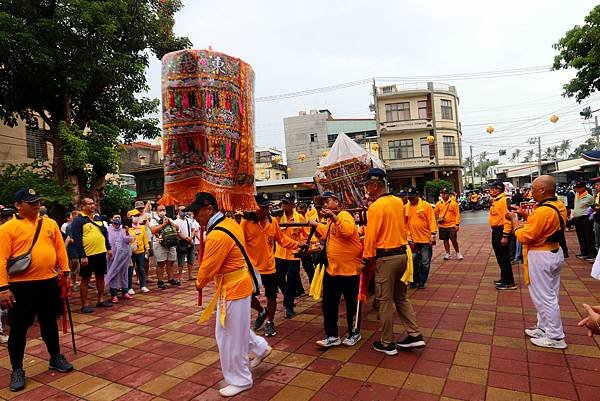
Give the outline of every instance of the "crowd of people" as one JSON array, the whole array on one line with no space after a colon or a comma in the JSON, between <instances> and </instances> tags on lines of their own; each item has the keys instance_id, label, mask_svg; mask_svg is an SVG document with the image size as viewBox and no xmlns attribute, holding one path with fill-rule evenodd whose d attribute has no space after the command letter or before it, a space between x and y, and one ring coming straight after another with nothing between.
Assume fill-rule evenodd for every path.
<instances>
[{"instance_id":1,"label":"crowd of people","mask_svg":"<svg viewBox=\"0 0 600 401\"><path fill-rule=\"evenodd\" d=\"M382 330L372 349L391 356L401 350L426 346L407 289L426 289L434 248L438 240L443 242L445 259L463 260L458 240L461 218L459 203L450 189L441 189L436 205L430 204L415 187L406 188L399 196L388 193L385 170L372 168L363 184L369 201L366 213L349 213L334 192L325 192L315 198L312 206L297 201L293 192L283 194L278 212L268 193L256 194L257 209L233 214L224 213L211 193L200 192L189 206L178 206L175 220L167 216L165 205L138 202L123 216L115 214L105 221L97 214L95 200L83 197L77 210L71 211L61 229L53 219L40 215L42 197L29 187L14 194L16 214L0 226L0 305L8 310L10 327L8 346L12 369L10 388L13 392L25 388L23 360L27 330L36 316L50 356L49 368L68 373L73 367L59 350L56 319L63 313L60 296L68 286L79 293L82 313L90 313L150 291L180 286L182 280L194 281L197 291L214 282L215 294L202 313L200 322L207 321L216 310L215 336L226 386L220 390L222 396L233 396L252 387L252 370L273 351L266 340L257 333L270 337L277 335L275 318L278 307L286 320L295 318L297 300L308 293L321 301L324 336L315 343L317 347L355 346L361 339L361 302L366 300L369 285ZM516 290L510 243L524 256L524 279L538 314L537 326L524 331L536 346L561 349L567 348L558 301L561 268L567 251L564 234L568 222L577 221L582 204L593 209L586 194L578 192L569 217L566 206L556 198L554 180L544 175L534 181L530 191L536 206L532 212L515 194L509 197L502 182L494 182L489 189L490 200L489 222L492 232L492 244L501 276L494 284L498 290ZM589 315L579 323L592 335L600 333L600 307L585 306ZM345 302L346 336L338 326L341 298ZM397 314L406 333L400 338L395 337L393 319ZM150 255L156 259L156 282L149 277ZM306 274L311 289L304 289L301 268ZM250 326L252 309L257 314ZM279 308L278 293L284 295Z\"/></svg>"}]
</instances>

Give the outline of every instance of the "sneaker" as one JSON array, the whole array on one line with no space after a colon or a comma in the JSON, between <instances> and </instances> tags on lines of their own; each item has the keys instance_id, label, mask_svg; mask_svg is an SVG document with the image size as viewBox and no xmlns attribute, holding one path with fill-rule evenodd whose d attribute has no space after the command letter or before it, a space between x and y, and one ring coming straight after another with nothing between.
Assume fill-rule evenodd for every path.
<instances>
[{"instance_id":1,"label":"sneaker","mask_svg":"<svg viewBox=\"0 0 600 401\"><path fill-rule=\"evenodd\" d=\"M220 395L224 397L232 397L238 394L251 388L253 388L252 387L251 383L250 385L242 386L229 385L219 390Z\"/></svg>"},{"instance_id":2,"label":"sneaker","mask_svg":"<svg viewBox=\"0 0 600 401\"><path fill-rule=\"evenodd\" d=\"M494 283L495 286L498 286L503 284L503 282L500 278L500 280L495 280Z\"/></svg>"},{"instance_id":3,"label":"sneaker","mask_svg":"<svg viewBox=\"0 0 600 401\"><path fill-rule=\"evenodd\" d=\"M84 313L89 314L87 313L92 313L94 312L94 308L88 305L89 306L84 306L81 308L81 312Z\"/></svg>"},{"instance_id":4,"label":"sneaker","mask_svg":"<svg viewBox=\"0 0 600 401\"><path fill-rule=\"evenodd\" d=\"M8 342L9 338L9 336L8 335L0 334L0 343L3 344Z\"/></svg>"},{"instance_id":5,"label":"sneaker","mask_svg":"<svg viewBox=\"0 0 600 401\"><path fill-rule=\"evenodd\" d=\"M264 354L260 356L256 356L250 363L250 368L255 368L266 358L270 355L272 351L272 347L268 346Z\"/></svg>"},{"instance_id":6,"label":"sneaker","mask_svg":"<svg viewBox=\"0 0 600 401\"><path fill-rule=\"evenodd\" d=\"M118 304L119 302L119 300L117 296L113 296L115 297L112 297L112 303L114 304Z\"/></svg>"},{"instance_id":7,"label":"sneaker","mask_svg":"<svg viewBox=\"0 0 600 401\"><path fill-rule=\"evenodd\" d=\"M88 283L88 289L96 289L95 285L90 283L89 285Z\"/></svg>"},{"instance_id":8,"label":"sneaker","mask_svg":"<svg viewBox=\"0 0 600 401\"><path fill-rule=\"evenodd\" d=\"M14 370L13 370L11 374L10 381L10 391L14 392L22 390L25 388L25 372L22 368L18 368Z\"/></svg>"},{"instance_id":9,"label":"sneaker","mask_svg":"<svg viewBox=\"0 0 600 401\"><path fill-rule=\"evenodd\" d=\"M258 314L258 315L255 321L254 327L254 331L258 331L263 325L267 317L267 310L265 307L262 312Z\"/></svg>"},{"instance_id":10,"label":"sneaker","mask_svg":"<svg viewBox=\"0 0 600 401\"><path fill-rule=\"evenodd\" d=\"M452 258L451 254L447 253L446 252L443 258L445 260L450 260Z\"/></svg>"},{"instance_id":11,"label":"sneaker","mask_svg":"<svg viewBox=\"0 0 600 401\"><path fill-rule=\"evenodd\" d=\"M296 316L296 312L292 309L294 308L286 308L285 317L285 318L290 319Z\"/></svg>"},{"instance_id":12,"label":"sneaker","mask_svg":"<svg viewBox=\"0 0 600 401\"><path fill-rule=\"evenodd\" d=\"M49 369L54 370L56 370L62 373L68 372L72 370L73 370L73 365L66 360L64 356L65 355L59 354L50 359L49 364Z\"/></svg>"},{"instance_id":13,"label":"sneaker","mask_svg":"<svg viewBox=\"0 0 600 401\"><path fill-rule=\"evenodd\" d=\"M147 293L151 291L146 287L145 286L141 288L141 292L143 293Z\"/></svg>"},{"instance_id":14,"label":"sneaker","mask_svg":"<svg viewBox=\"0 0 600 401\"><path fill-rule=\"evenodd\" d=\"M510 261L511 265L519 264L519 261L515 259Z\"/></svg>"},{"instance_id":15,"label":"sneaker","mask_svg":"<svg viewBox=\"0 0 600 401\"><path fill-rule=\"evenodd\" d=\"M398 351L394 343L391 343L386 346L382 343L379 341L373 343L373 348L377 351L384 353L391 356L398 354Z\"/></svg>"},{"instance_id":16,"label":"sneaker","mask_svg":"<svg viewBox=\"0 0 600 401\"><path fill-rule=\"evenodd\" d=\"M415 348L424 347L426 344L421 334L420 334L416 336L412 336L408 335L404 340L397 342L396 343L396 347L403 348Z\"/></svg>"},{"instance_id":17,"label":"sneaker","mask_svg":"<svg viewBox=\"0 0 600 401\"><path fill-rule=\"evenodd\" d=\"M518 287L514 284L502 284L495 287L497 288L495 289L500 290L516 290Z\"/></svg>"},{"instance_id":18,"label":"sneaker","mask_svg":"<svg viewBox=\"0 0 600 401\"><path fill-rule=\"evenodd\" d=\"M163 281L158 281L157 284L157 288L161 289L162 290L166 290L166 287Z\"/></svg>"},{"instance_id":19,"label":"sneaker","mask_svg":"<svg viewBox=\"0 0 600 401\"><path fill-rule=\"evenodd\" d=\"M276 335L276 332L274 322L271 322L267 321L265 325L265 336L270 337L272 337Z\"/></svg>"},{"instance_id":20,"label":"sneaker","mask_svg":"<svg viewBox=\"0 0 600 401\"><path fill-rule=\"evenodd\" d=\"M419 289L424 289L426 288L425 283L419 283L417 287Z\"/></svg>"},{"instance_id":21,"label":"sneaker","mask_svg":"<svg viewBox=\"0 0 600 401\"><path fill-rule=\"evenodd\" d=\"M171 285L174 286L180 286L181 284L179 280L171 279L167 282Z\"/></svg>"},{"instance_id":22,"label":"sneaker","mask_svg":"<svg viewBox=\"0 0 600 401\"><path fill-rule=\"evenodd\" d=\"M564 339L557 340L546 337L543 337L539 338L530 338L531 343L532 343L537 346L548 348L561 349L566 349L567 345Z\"/></svg>"},{"instance_id":23,"label":"sneaker","mask_svg":"<svg viewBox=\"0 0 600 401\"><path fill-rule=\"evenodd\" d=\"M590 263L594 263L595 262L595 258L590 257L586 257L585 260L586 261Z\"/></svg>"},{"instance_id":24,"label":"sneaker","mask_svg":"<svg viewBox=\"0 0 600 401\"><path fill-rule=\"evenodd\" d=\"M462 254L460 253L456 253L456 256L458 260L463 260L464 258Z\"/></svg>"},{"instance_id":25,"label":"sneaker","mask_svg":"<svg viewBox=\"0 0 600 401\"><path fill-rule=\"evenodd\" d=\"M128 295L135 295L135 291L133 289L129 289L127 292Z\"/></svg>"},{"instance_id":26,"label":"sneaker","mask_svg":"<svg viewBox=\"0 0 600 401\"><path fill-rule=\"evenodd\" d=\"M336 337L330 336L331 337L327 337L322 340L315 341L317 342L315 343L321 347L326 348L327 348L341 345L342 341L341 341L340 337Z\"/></svg>"},{"instance_id":27,"label":"sneaker","mask_svg":"<svg viewBox=\"0 0 600 401\"><path fill-rule=\"evenodd\" d=\"M525 329L525 334L530 337L533 338L540 338L545 337L545 332L539 328L535 327L536 328L529 329Z\"/></svg>"},{"instance_id":28,"label":"sneaker","mask_svg":"<svg viewBox=\"0 0 600 401\"><path fill-rule=\"evenodd\" d=\"M362 337L360 333L353 333L344 339L342 343L345 347L346 346L350 347L356 345L362 338Z\"/></svg>"},{"instance_id":29,"label":"sneaker","mask_svg":"<svg viewBox=\"0 0 600 401\"><path fill-rule=\"evenodd\" d=\"M125 299L133 299L133 296L131 295L127 292L123 297Z\"/></svg>"}]
</instances>

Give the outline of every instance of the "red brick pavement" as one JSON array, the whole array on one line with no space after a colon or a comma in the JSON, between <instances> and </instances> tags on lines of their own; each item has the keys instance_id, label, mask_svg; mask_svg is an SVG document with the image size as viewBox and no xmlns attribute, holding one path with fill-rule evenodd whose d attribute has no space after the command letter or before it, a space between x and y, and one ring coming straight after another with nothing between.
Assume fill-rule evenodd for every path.
<instances>
[{"instance_id":1,"label":"red brick pavement","mask_svg":"<svg viewBox=\"0 0 600 401\"><path fill-rule=\"evenodd\" d=\"M600 350L597 338L589 338L576 324L580 317L582 302L599 304L600 283L589 276L591 265L573 258L568 259L562 275L561 305L569 349L562 351L541 349L533 346L524 336L523 329L535 323L535 312L526 289L522 286L520 268L514 268L520 288L516 291L497 292L491 282L500 275L491 248L488 227L468 224L459 233L465 261L442 261L441 244L437 245L427 290L410 290L419 322L428 343L426 348L389 357L372 351L372 343L378 339L377 315L367 306L362 333L363 339L356 347L321 350L313 344L323 336L320 304L308 298L300 299L297 309L298 317L285 321L279 312L276 319L278 335L268 340L275 352L254 372L255 387L234 399L240 400L487 400L491 401L600 400ZM32 328L25 361L27 388L24 392L10 393L7 387L10 370L6 347L0 349L0 400L88 400L93 401L132 400L219 400L218 390L223 384L213 331L214 321L200 326L195 323L199 315L193 283L184 283L183 287L136 295L134 299L88 315L74 313L79 353L75 356L70 349L70 335L60 335L63 351L76 367L75 373L63 374L47 371L47 352L36 327ZM574 233L568 233L573 255L575 251ZM340 328L344 327L345 319L340 315ZM395 331L401 335L402 327L398 324ZM74 299L73 309L78 310L78 301ZM205 303L210 294L205 291Z\"/></svg>"}]
</instances>

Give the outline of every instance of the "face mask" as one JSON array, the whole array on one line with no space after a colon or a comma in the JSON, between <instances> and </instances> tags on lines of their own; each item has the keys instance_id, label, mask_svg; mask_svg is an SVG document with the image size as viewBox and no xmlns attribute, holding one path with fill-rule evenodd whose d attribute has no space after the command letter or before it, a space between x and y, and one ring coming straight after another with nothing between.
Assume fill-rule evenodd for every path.
<instances>
[{"instance_id":1,"label":"face mask","mask_svg":"<svg viewBox=\"0 0 600 401\"><path fill-rule=\"evenodd\" d=\"M166 215L166 212L164 211L160 211L159 213L158 211L158 216L162 218Z\"/></svg>"},{"instance_id":2,"label":"face mask","mask_svg":"<svg viewBox=\"0 0 600 401\"><path fill-rule=\"evenodd\" d=\"M180 216L183 218L187 217L187 213L185 212L180 212Z\"/></svg>"},{"instance_id":3,"label":"face mask","mask_svg":"<svg viewBox=\"0 0 600 401\"><path fill-rule=\"evenodd\" d=\"M117 227L119 227L122 223L122 221L120 220L113 220L112 224Z\"/></svg>"}]
</instances>

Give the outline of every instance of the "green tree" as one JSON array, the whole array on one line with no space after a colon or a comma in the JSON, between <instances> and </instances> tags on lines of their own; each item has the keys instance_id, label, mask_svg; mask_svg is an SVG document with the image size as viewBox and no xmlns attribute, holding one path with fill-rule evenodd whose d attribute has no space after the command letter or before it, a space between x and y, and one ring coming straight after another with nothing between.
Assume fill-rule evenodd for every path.
<instances>
[{"instance_id":1,"label":"green tree","mask_svg":"<svg viewBox=\"0 0 600 401\"><path fill-rule=\"evenodd\" d=\"M131 207L135 200L131 192L115 183L110 181L109 180L106 184L103 198L101 200L101 209L104 214L109 215L116 213L119 213L123 216Z\"/></svg>"},{"instance_id":2,"label":"green tree","mask_svg":"<svg viewBox=\"0 0 600 401\"><path fill-rule=\"evenodd\" d=\"M31 163L3 165L0 170L0 181L2 184L0 187L0 203L6 206L13 204L14 196L15 192L21 188L33 188L40 194L45 197L44 204L48 209L50 214L54 217L61 217L63 212L69 209L71 202L71 198L69 195L71 189L68 183L58 184L55 180L52 170L46 165L36 162Z\"/></svg>"},{"instance_id":3,"label":"green tree","mask_svg":"<svg viewBox=\"0 0 600 401\"><path fill-rule=\"evenodd\" d=\"M566 158L568 151L571 147L571 140L569 139L563 139L559 147L559 152L563 160Z\"/></svg>"},{"instance_id":4,"label":"green tree","mask_svg":"<svg viewBox=\"0 0 600 401\"><path fill-rule=\"evenodd\" d=\"M511 157L511 161L516 161L518 164L521 153L521 149L517 148L512 154Z\"/></svg>"},{"instance_id":5,"label":"green tree","mask_svg":"<svg viewBox=\"0 0 600 401\"><path fill-rule=\"evenodd\" d=\"M87 193L96 198L100 198L105 182L105 175L118 169L118 146L120 141L129 142L139 137L152 138L160 134L158 118L149 116L157 113L159 101L139 96L149 89L144 74L152 54L160 58L167 52L191 46L189 39L175 37L172 32L173 16L183 6L180 0L47 0L39 1L3 0L0 4L0 77L0 120L13 127L23 121L33 127L40 126L46 130L45 139L53 145L54 153L52 163L54 174L58 182L71 182L74 198L78 198L80 194Z\"/></svg>"},{"instance_id":6,"label":"green tree","mask_svg":"<svg viewBox=\"0 0 600 401\"><path fill-rule=\"evenodd\" d=\"M596 142L594 138L589 138L583 143L576 147L569 157L570 159L577 158L581 157L582 153L589 151L594 150L596 146Z\"/></svg>"},{"instance_id":7,"label":"green tree","mask_svg":"<svg viewBox=\"0 0 600 401\"><path fill-rule=\"evenodd\" d=\"M428 199L435 200L437 196L442 188L453 189L454 186L452 182L447 181L445 180L438 179L434 180L425 182L425 191Z\"/></svg>"},{"instance_id":8,"label":"green tree","mask_svg":"<svg viewBox=\"0 0 600 401\"><path fill-rule=\"evenodd\" d=\"M568 83L563 86L564 90L564 96L571 97L575 96L576 100L580 102L590 96L590 94L600 89L600 5L597 5L585 18L585 24L581 26L577 25L570 30L553 46L559 53L554 57L553 70L572 68L577 70L576 76Z\"/></svg>"}]
</instances>

